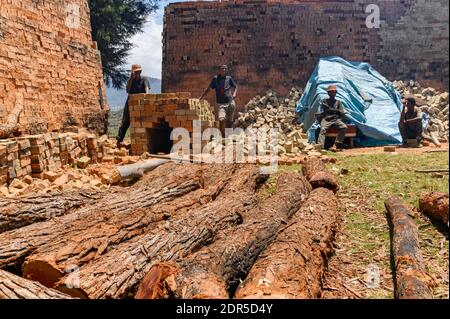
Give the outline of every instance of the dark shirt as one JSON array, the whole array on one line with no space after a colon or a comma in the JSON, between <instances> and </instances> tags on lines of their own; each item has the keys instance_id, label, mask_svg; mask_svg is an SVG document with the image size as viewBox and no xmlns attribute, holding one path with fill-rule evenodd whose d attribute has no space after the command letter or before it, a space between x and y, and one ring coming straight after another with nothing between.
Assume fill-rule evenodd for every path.
<instances>
[{"instance_id":1,"label":"dark shirt","mask_svg":"<svg viewBox=\"0 0 450 319\"><path fill-rule=\"evenodd\" d=\"M326 99L322 101L322 118L327 121L333 121L341 118L344 112L344 110L341 102L335 99L333 102L331 99Z\"/></svg>"},{"instance_id":2,"label":"dark shirt","mask_svg":"<svg viewBox=\"0 0 450 319\"><path fill-rule=\"evenodd\" d=\"M221 104L225 104L230 103L233 101L232 92L231 88L236 88L236 84L234 80L231 76L227 76L223 77L217 75L215 76L214 76L210 84L210 89L215 89L216 93L216 102Z\"/></svg>"},{"instance_id":3,"label":"dark shirt","mask_svg":"<svg viewBox=\"0 0 450 319\"><path fill-rule=\"evenodd\" d=\"M420 108L416 106L411 110L406 109L408 110L401 115L404 116L403 120L408 120L416 118L421 118L422 120L422 112ZM407 123L410 124L416 124L414 123Z\"/></svg>"},{"instance_id":4,"label":"dark shirt","mask_svg":"<svg viewBox=\"0 0 450 319\"><path fill-rule=\"evenodd\" d=\"M140 79L136 79L132 80L132 82L130 90L128 93L129 94L133 94L146 93L146 87L150 88L149 81L147 77L145 77L141 76Z\"/></svg>"}]
</instances>

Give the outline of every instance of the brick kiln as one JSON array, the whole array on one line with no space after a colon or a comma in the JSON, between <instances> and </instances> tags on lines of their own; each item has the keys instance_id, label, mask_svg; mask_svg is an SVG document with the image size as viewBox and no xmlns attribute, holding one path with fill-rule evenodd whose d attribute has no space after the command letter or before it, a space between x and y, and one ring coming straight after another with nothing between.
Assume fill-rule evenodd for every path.
<instances>
[{"instance_id":1,"label":"brick kiln","mask_svg":"<svg viewBox=\"0 0 450 319\"><path fill-rule=\"evenodd\" d=\"M138 94L130 95L129 101L129 105L131 129L131 149L132 153L138 155L144 152L156 153L160 152L169 153L173 143L170 138L170 134L173 128L185 128L189 133L192 138L194 120L199 121L201 131L210 127L217 127L217 123L214 120L214 115L207 101L190 98L190 93L168 93L164 94Z\"/></svg>"},{"instance_id":2,"label":"brick kiln","mask_svg":"<svg viewBox=\"0 0 450 319\"><path fill-rule=\"evenodd\" d=\"M368 62L389 79L419 79L422 84L448 88L449 63L449 3L445 0L428 1L422 0L236 0L232 1L200 1L169 4L166 8L164 21L162 87L163 92L186 91L199 96L217 70L218 65L227 63L239 87L238 103L241 107L256 94L263 94L270 88L282 95L286 95L293 85L304 86L316 62L323 56L337 55L349 60ZM369 29L365 22L368 15L365 11L368 4L376 4L380 7L381 27ZM208 101L213 102L212 93Z\"/></svg>"},{"instance_id":3,"label":"brick kiln","mask_svg":"<svg viewBox=\"0 0 450 319\"><path fill-rule=\"evenodd\" d=\"M92 40L89 8L86 0L0 0L0 124L5 122L8 116L19 103L24 105L19 118L20 132L32 134L59 130L66 124L75 124L87 126L94 131L104 131L104 114L102 110L106 101L102 73L100 54Z\"/></svg>"}]
</instances>

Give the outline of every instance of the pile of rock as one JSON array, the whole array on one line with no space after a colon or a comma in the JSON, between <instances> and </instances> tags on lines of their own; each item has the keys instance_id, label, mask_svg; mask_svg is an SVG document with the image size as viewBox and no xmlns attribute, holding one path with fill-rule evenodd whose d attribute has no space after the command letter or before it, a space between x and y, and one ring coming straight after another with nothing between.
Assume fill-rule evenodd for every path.
<instances>
[{"instance_id":1,"label":"pile of rock","mask_svg":"<svg viewBox=\"0 0 450 319\"><path fill-rule=\"evenodd\" d=\"M42 173L42 178L35 178L30 175L26 175L21 178L16 178L11 181L9 185L6 184L0 185L0 196L12 197L36 193L40 194L55 191L65 191L79 189L85 189L98 190L105 189L113 185L118 184L121 180L117 168L117 164L112 163L90 164L85 170L75 166L66 165L54 171L46 171ZM114 156L119 165L132 164L141 159L139 157L123 156L125 157Z\"/></svg>"},{"instance_id":2,"label":"pile of rock","mask_svg":"<svg viewBox=\"0 0 450 319\"><path fill-rule=\"evenodd\" d=\"M245 112L240 112L235 122L235 127L246 129L248 128L256 130L262 134L267 133L273 128L278 129L278 155L306 153L315 149L307 143L307 136L302 128L302 124L298 123L295 110L297 101L300 99L302 93L300 89L293 87L286 97L278 97L276 93L272 91L267 91L265 96L256 96L247 103L245 107ZM269 134L266 134L266 135L269 140Z\"/></svg>"},{"instance_id":3,"label":"pile of rock","mask_svg":"<svg viewBox=\"0 0 450 319\"><path fill-rule=\"evenodd\" d=\"M440 92L432 87L424 88L416 81L394 81L393 84L403 97L406 97L411 95L415 97L418 105L424 113L428 115L429 120L423 134L424 139L432 142L438 145L442 142L448 142L449 138L449 92Z\"/></svg>"}]
</instances>

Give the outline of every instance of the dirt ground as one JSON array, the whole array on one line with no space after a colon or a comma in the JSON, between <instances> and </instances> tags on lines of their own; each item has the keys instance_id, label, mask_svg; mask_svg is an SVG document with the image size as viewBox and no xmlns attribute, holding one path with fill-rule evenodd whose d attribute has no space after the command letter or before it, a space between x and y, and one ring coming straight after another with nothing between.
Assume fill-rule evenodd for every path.
<instances>
[{"instance_id":1,"label":"dirt ground","mask_svg":"<svg viewBox=\"0 0 450 319\"><path fill-rule=\"evenodd\" d=\"M422 154L432 152L443 152L448 151L449 147L449 143L442 143L440 147L434 145L426 146L419 148L409 148L397 147L395 153L402 154ZM362 148L355 148L347 149L343 150L342 154L349 156L365 155L374 154L379 154L388 153L384 151L384 147L366 147Z\"/></svg>"}]
</instances>

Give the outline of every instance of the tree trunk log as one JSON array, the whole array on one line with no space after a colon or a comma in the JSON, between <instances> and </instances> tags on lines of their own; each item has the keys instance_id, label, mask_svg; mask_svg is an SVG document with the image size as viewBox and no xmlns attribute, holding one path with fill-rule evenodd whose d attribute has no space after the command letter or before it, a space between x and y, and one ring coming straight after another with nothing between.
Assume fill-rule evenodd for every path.
<instances>
[{"instance_id":1,"label":"tree trunk log","mask_svg":"<svg viewBox=\"0 0 450 319\"><path fill-rule=\"evenodd\" d=\"M77 192L72 191L64 193L55 192L42 195L35 195L17 198L0 198L0 233L25 226L34 223L48 220L58 216L64 215L69 213L76 209L86 205L92 205L106 193L84 190Z\"/></svg>"},{"instance_id":2,"label":"tree trunk log","mask_svg":"<svg viewBox=\"0 0 450 319\"><path fill-rule=\"evenodd\" d=\"M163 164L167 163L170 160L162 159L149 159L151 160L141 161L133 164L118 166L117 169L122 180L125 179L134 177L141 178L145 173L150 171Z\"/></svg>"},{"instance_id":3,"label":"tree trunk log","mask_svg":"<svg viewBox=\"0 0 450 319\"><path fill-rule=\"evenodd\" d=\"M306 161L302 168L303 173L314 189L323 187L331 190L335 193L339 190L339 185L336 178L334 174L328 170L326 168L320 158L316 157L309 157Z\"/></svg>"},{"instance_id":4,"label":"tree trunk log","mask_svg":"<svg viewBox=\"0 0 450 319\"><path fill-rule=\"evenodd\" d=\"M74 267L79 267L102 255L116 246L136 236L143 234L157 222L167 219L170 215L158 214L149 209L137 209L125 214L118 214L112 211L104 212L92 212L96 218L83 219L76 225L72 224L70 229L56 239L36 249L25 261L23 268L23 277L38 281L48 287L52 287L67 272ZM200 187L198 180L188 180L173 188L163 189L154 196L154 202L168 201L173 198L182 196Z\"/></svg>"},{"instance_id":5,"label":"tree trunk log","mask_svg":"<svg viewBox=\"0 0 450 319\"><path fill-rule=\"evenodd\" d=\"M103 298L121 298L134 296L137 287L143 277L156 261L167 261L182 258L208 244L214 241L219 231L233 226L242 222L242 216L246 211L256 205L257 199L255 193L258 184L261 180L258 167L248 165L232 173L234 177L229 181L227 196L221 196L197 209L191 210L187 213L177 216L164 225L145 234L118 246L101 257L81 267L79 271L80 288L67 288L67 276L61 279L55 288L70 295L94 299Z\"/></svg>"},{"instance_id":6,"label":"tree trunk log","mask_svg":"<svg viewBox=\"0 0 450 319\"><path fill-rule=\"evenodd\" d=\"M16 100L15 105L13 109L8 115L7 119L6 124L0 124L0 139L4 139L9 137L11 136L19 130L19 123L18 125L20 115L23 110L23 96L19 95L17 97L16 95Z\"/></svg>"},{"instance_id":7,"label":"tree trunk log","mask_svg":"<svg viewBox=\"0 0 450 319\"><path fill-rule=\"evenodd\" d=\"M444 223L448 228L449 222L449 195L444 193L434 192L430 192L428 193L426 192L421 194L419 201L419 206L421 211L428 216L438 220Z\"/></svg>"},{"instance_id":8,"label":"tree trunk log","mask_svg":"<svg viewBox=\"0 0 450 319\"><path fill-rule=\"evenodd\" d=\"M97 224L101 225L105 216L111 217L116 215L119 219L121 215L124 219L132 212L139 209L147 209L165 202L171 201L182 192L188 192L203 184L202 170L200 166L171 164L161 166L147 175L140 181L131 187L118 190L103 197L94 205L85 206L69 214L51 219L47 221L33 224L17 229L0 233L0 268L20 266L24 259L39 247L53 242L57 242L59 238L64 238L85 230ZM169 191L183 184L185 180L192 180L191 186L185 185L176 192Z\"/></svg>"},{"instance_id":9,"label":"tree trunk log","mask_svg":"<svg viewBox=\"0 0 450 319\"><path fill-rule=\"evenodd\" d=\"M403 204L403 202L397 197L392 197L385 201L385 205L390 222L391 230L391 248L395 269L395 297L401 299L433 299L431 287L433 282L430 276L426 273L421 252L419 248L418 237L418 229L413 217L413 212Z\"/></svg>"},{"instance_id":10,"label":"tree trunk log","mask_svg":"<svg viewBox=\"0 0 450 319\"><path fill-rule=\"evenodd\" d=\"M272 242L279 230L289 217L298 210L303 199L311 191L311 187L305 178L299 174L291 173L280 176L277 182L277 190L276 194L264 200L262 204L244 215L244 223L223 233L221 237L213 243L175 265L162 263L155 265L149 272L139 290L138 297L143 298L149 298L165 296L172 296L176 298L228 298L233 292L240 280L245 278L248 272L260 253ZM169 272L165 272L161 269L173 269ZM157 281L150 278L157 278ZM153 286L148 286L149 282Z\"/></svg>"},{"instance_id":11,"label":"tree trunk log","mask_svg":"<svg viewBox=\"0 0 450 319\"><path fill-rule=\"evenodd\" d=\"M332 251L332 247L338 222L338 212L337 201L332 191L324 188L319 188L312 191L297 213L295 213L289 225L278 235L276 239L261 255L251 269L249 274L236 292L235 298L246 298L261 299L265 298L276 299L296 299L319 298L322 290L321 281L327 265L328 257Z\"/></svg>"},{"instance_id":12,"label":"tree trunk log","mask_svg":"<svg viewBox=\"0 0 450 319\"><path fill-rule=\"evenodd\" d=\"M56 290L48 288L44 286L39 283L22 278L15 275L2 270L0 270L0 299L71 299L73 298Z\"/></svg>"}]
</instances>

